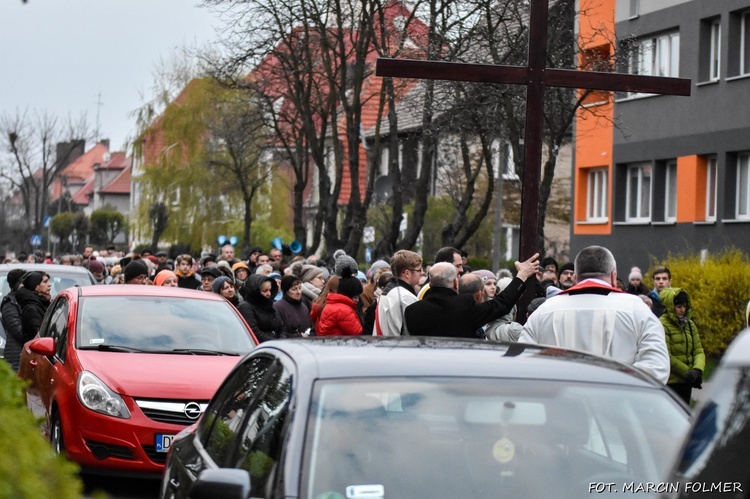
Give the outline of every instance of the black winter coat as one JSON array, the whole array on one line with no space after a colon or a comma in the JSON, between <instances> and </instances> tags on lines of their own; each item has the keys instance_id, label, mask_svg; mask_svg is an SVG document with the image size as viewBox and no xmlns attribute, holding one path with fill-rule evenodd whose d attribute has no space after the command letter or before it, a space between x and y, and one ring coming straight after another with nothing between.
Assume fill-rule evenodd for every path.
<instances>
[{"instance_id":1,"label":"black winter coat","mask_svg":"<svg viewBox=\"0 0 750 499\"><path fill-rule=\"evenodd\" d=\"M50 304L48 300L42 298L31 290L22 287L17 290L16 295L17 300L22 310L22 345L36 336L40 328L45 313Z\"/></svg>"},{"instance_id":2,"label":"black winter coat","mask_svg":"<svg viewBox=\"0 0 750 499\"><path fill-rule=\"evenodd\" d=\"M5 360L10 364L14 372L18 371L20 356L24 344L23 337L22 309L17 300L15 290L3 297L0 307L0 312L2 315L2 323L5 330L6 339L6 343L4 355Z\"/></svg>"},{"instance_id":3,"label":"black winter coat","mask_svg":"<svg viewBox=\"0 0 750 499\"><path fill-rule=\"evenodd\" d=\"M410 335L476 338L477 329L509 313L524 291L526 285L518 278L514 278L502 292L495 295L494 299L477 304L472 295L466 294L458 294L452 289L441 287L431 287L429 292L422 300L405 307L405 320Z\"/></svg>"},{"instance_id":4,"label":"black winter coat","mask_svg":"<svg viewBox=\"0 0 750 499\"><path fill-rule=\"evenodd\" d=\"M264 275L254 274L248 278L242 290L245 301L238 306L239 311L253 331L259 342L288 337L288 333L279 313L273 306L273 298L278 292L278 287L274 279ZM267 298L260 294L261 283L271 281L271 297Z\"/></svg>"}]
</instances>

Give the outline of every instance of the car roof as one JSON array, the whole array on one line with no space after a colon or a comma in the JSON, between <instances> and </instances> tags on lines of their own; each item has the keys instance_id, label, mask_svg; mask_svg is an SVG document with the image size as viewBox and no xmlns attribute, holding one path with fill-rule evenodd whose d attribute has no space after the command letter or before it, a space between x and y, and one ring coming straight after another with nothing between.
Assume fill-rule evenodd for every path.
<instances>
[{"instance_id":1,"label":"car roof","mask_svg":"<svg viewBox=\"0 0 750 499\"><path fill-rule=\"evenodd\" d=\"M117 284L115 285L104 285L86 286L77 288L78 294L81 297L112 296L152 296L200 299L220 301L226 301L220 294L205 291L174 287L147 285Z\"/></svg>"},{"instance_id":2,"label":"car roof","mask_svg":"<svg viewBox=\"0 0 750 499\"><path fill-rule=\"evenodd\" d=\"M11 270L18 268L31 271L38 271L50 273L73 273L90 274L87 268L80 266L53 264L16 263L8 263L6 264L0 264L0 273L6 273Z\"/></svg>"},{"instance_id":3,"label":"car roof","mask_svg":"<svg viewBox=\"0 0 750 499\"><path fill-rule=\"evenodd\" d=\"M729 366L745 366L750 365L750 328L746 328L739 333L737 335L731 342L728 347L721 360L721 364Z\"/></svg>"},{"instance_id":4,"label":"car roof","mask_svg":"<svg viewBox=\"0 0 750 499\"><path fill-rule=\"evenodd\" d=\"M605 358L582 352L553 347L515 343L504 343L467 339L435 337L402 337L390 338L361 336L347 337L284 340L263 343L254 350L253 354L269 349L282 350L294 360L301 375L329 379L374 376L458 376L515 378L613 384L659 388L664 386L646 374L630 366Z\"/></svg>"}]
</instances>

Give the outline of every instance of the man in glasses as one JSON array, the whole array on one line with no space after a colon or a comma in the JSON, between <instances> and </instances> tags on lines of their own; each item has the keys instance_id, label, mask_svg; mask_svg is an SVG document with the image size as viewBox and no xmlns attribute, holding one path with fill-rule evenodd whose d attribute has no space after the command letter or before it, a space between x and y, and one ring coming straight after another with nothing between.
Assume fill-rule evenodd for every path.
<instances>
[{"instance_id":1,"label":"man in glasses","mask_svg":"<svg viewBox=\"0 0 750 499\"><path fill-rule=\"evenodd\" d=\"M404 310L411 304L417 301L416 287L419 283L422 273L422 257L417 253L406 250L398 250L390 260L390 266L394 275L393 279L383 291L376 311L374 335L390 336L409 335L404 319Z\"/></svg>"}]
</instances>

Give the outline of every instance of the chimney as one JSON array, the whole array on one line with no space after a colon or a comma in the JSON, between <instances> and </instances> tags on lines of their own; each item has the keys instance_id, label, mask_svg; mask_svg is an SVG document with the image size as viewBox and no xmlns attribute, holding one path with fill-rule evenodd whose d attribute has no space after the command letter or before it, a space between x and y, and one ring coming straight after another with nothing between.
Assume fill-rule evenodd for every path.
<instances>
[{"instance_id":1,"label":"chimney","mask_svg":"<svg viewBox=\"0 0 750 499\"><path fill-rule=\"evenodd\" d=\"M72 140L74 141L60 142L56 144L56 161L58 164L58 168L62 169L63 168L77 159L85 153L85 140Z\"/></svg>"},{"instance_id":2,"label":"chimney","mask_svg":"<svg viewBox=\"0 0 750 499\"><path fill-rule=\"evenodd\" d=\"M105 146L108 151L110 148L110 139L103 139L99 141L99 144L101 144Z\"/></svg>"}]
</instances>

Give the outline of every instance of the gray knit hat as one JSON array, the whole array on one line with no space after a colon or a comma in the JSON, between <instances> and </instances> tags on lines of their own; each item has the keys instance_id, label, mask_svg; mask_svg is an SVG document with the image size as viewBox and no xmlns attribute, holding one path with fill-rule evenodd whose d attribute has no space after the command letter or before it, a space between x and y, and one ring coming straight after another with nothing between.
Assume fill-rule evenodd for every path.
<instances>
[{"instance_id":1,"label":"gray knit hat","mask_svg":"<svg viewBox=\"0 0 750 499\"><path fill-rule=\"evenodd\" d=\"M212 291L215 293L220 294L225 282L230 282L230 283L234 282L228 277L224 275L221 276L216 278L212 283Z\"/></svg>"},{"instance_id":2,"label":"gray knit hat","mask_svg":"<svg viewBox=\"0 0 750 499\"><path fill-rule=\"evenodd\" d=\"M366 275L369 280L372 276L378 269L386 267L390 267L389 263L381 259L374 262L368 270L366 274Z\"/></svg>"},{"instance_id":3,"label":"gray knit hat","mask_svg":"<svg viewBox=\"0 0 750 499\"><path fill-rule=\"evenodd\" d=\"M351 275L355 275L359 269L357 263L355 259L347 255L344 250L339 249L334 252L334 261L335 259L334 270L335 274L341 277L344 267L351 269Z\"/></svg>"},{"instance_id":4,"label":"gray knit hat","mask_svg":"<svg viewBox=\"0 0 750 499\"><path fill-rule=\"evenodd\" d=\"M319 267L312 265L305 264L300 261L293 263L290 267L291 273L299 278L302 283L309 282L316 277L323 274L323 269Z\"/></svg>"}]
</instances>

